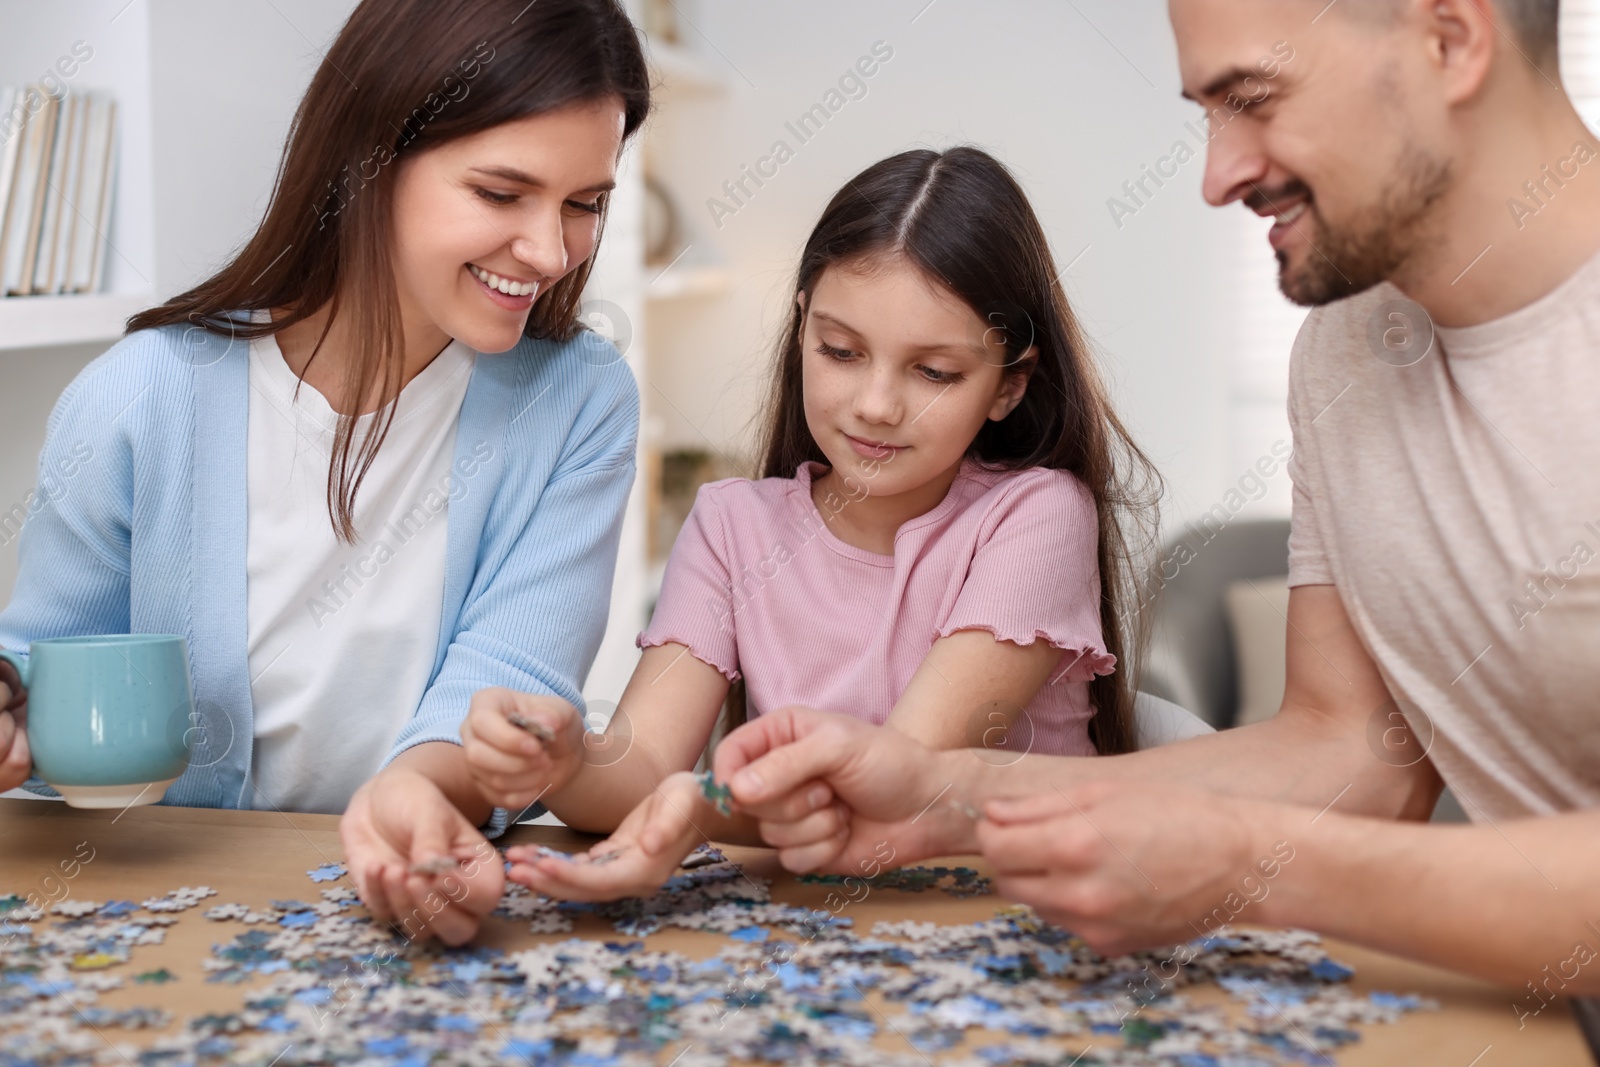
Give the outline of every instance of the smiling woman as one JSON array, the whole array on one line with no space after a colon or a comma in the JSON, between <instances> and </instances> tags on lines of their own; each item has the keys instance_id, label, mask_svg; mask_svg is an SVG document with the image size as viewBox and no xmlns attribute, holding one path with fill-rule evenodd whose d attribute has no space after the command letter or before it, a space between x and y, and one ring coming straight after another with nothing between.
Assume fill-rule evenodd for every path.
<instances>
[{"instance_id":1,"label":"smiling woman","mask_svg":"<svg viewBox=\"0 0 1600 1067\"><path fill-rule=\"evenodd\" d=\"M329 339L342 354L310 377L341 413L327 495L334 520L347 540L355 493L387 430L388 415L357 444L353 416L384 408L452 336L481 352L505 352L523 335L565 340L577 333L576 310L598 240L621 139L637 130L648 108L647 75L632 27L614 3L554 3L519 11L514 3L484 0L426 3L415 0L361 3L326 55L295 115L276 191L260 229L233 262L205 283L129 320L129 331L174 324L193 325L234 340L277 333L293 368L302 376ZM536 312L528 299L488 303L520 317L482 316L483 303L452 316L440 303L490 295L490 285L474 286L470 266L550 290ZM270 324L242 323L232 311L275 308ZM413 337L402 330L426 324L436 327ZM397 164L372 168L374 157Z\"/></svg>"},{"instance_id":2,"label":"smiling woman","mask_svg":"<svg viewBox=\"0 0 1600 1067\"><path fill-rule=\"evenodd\" d=\"M423 914L427 933L463 941L501 893L498 863L462 869L512 817L483 800L461 762L459 726L474 691L504 685L576 703L602 635L623 512L633 475L639 399L629 368L576 318L623 147L649 112L649 83L638 35L616 0L362 0L332 43L296 112L264 220L234 257L203 283L129 319L129 334L75 380L58 402L40 463L45 471L91 449L72 490L30 518L22 534L16 595L0 616L0 647L62 635L147 632L187 635L195 696L194 728L173 731L195 746L166 803L343 813L350 872L378 915ZM23 782L32 763L18 678L0 672L0 791ZM418 911L441 866L454 871L450 901Z\"/></svg>"}]
</instances>

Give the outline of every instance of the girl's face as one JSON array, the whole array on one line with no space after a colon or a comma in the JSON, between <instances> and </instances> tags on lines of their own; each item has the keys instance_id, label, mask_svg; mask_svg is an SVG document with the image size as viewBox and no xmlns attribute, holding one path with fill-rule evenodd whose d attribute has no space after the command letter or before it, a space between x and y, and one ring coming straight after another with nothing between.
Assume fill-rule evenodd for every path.
<instances>
[{"instance_id":1,"label":"girl's face","mask_svg":"<svg viewBox=\"0 0 1600 1067\"><path fill-rule=\"evenodd\" d=\"M447 142L400 163L395 190L393 263L405 322L429 325L483 353L504 352L519 342L533 302L591 255L598 241L599 199L613 186L624 126L622 102L609 98L534 115Z\"/></svg>"},{"instance_id":2,"label":"girl's face","mask_svg":"<svg viewBox=\"0 0 1600 1067\"><path fill-rule=\"evenodd\" d=\"M809 429L836 474L872 496L885 497L914 491L954 473L985 420L1001 420L1019 404L1037 356L1032 349L1009 365L1000 329L990 329L969 306L945 288L930 283L922 272L899 256L858 267L826 268L811 292L797 298L803 313L801 332L804 411Z\"/></svg>"}]
</instances>

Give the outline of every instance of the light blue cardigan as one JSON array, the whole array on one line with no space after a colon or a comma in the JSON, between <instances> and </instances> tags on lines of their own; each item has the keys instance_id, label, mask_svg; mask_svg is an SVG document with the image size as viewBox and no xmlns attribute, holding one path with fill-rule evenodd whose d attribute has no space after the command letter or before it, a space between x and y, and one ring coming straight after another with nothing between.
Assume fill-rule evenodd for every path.
<instances>
[{"instance_id":1,"label":"light blue cardigan","mask_svg":"<svg viewBox=\"0 0 1600 1067\"><path fill-rule=\"evenodd\" d=\"M87 367L65 390L51 415L40 463L40 492L20 539L20 567L13 597L0 616L0 646L18 650L43 637L104 633L174 633L188 638L196 703L191 764L163 799L173 805L235 808L249 803L253 722L247 643L246 591L248 343L173 325L129 334ZM435 660L426 693L387 758L424 741L455 741L473 692L492 685L559 696L582 708L580 690L603 636L623 514L634 475L639 402L633 374L609 342L587 330L566 344L525 338L510 352L479 356L461 409L453 472L459 481L449 505L447 569ZM488 831L503 830L508 815L497 809Z\"/></svg>"}]
</instances>

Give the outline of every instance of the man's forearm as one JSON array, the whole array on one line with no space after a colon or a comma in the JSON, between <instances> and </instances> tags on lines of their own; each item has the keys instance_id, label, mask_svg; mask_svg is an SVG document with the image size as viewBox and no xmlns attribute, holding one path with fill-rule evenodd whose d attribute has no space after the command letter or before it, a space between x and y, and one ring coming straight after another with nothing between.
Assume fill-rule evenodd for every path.
<instances>
[{"instance_id":1,"label":"man's forearm","mask_svg":"<svg viewBox=\"0 0 1600 1067\"><path fill-rule=\"evenodd\" d=\"M1426 819L1441 788L1436 774L1426 759L1404 768L1384 761L1368 747L1366 735L1311 713L1288 710L1265 722L1115 757L1063 757L1029 754L1016 760L1009 754L979 749L938 752L928 776L931 794L946 785L954 798L976 806L989 799L1023 796L1094 780L1151 780L1318 809L1331 805L1335 811L1393 818ZM928 829L940 839L937 850L957 854L976 850L971 821L944 816Z\"/></svg>"},{"instance_id":2,"label":"man's forearm","mask_svg":"<svg viewBox=\"0 0 1600 1067\"><path fill-rule=\"evenodd\" d=\"M1508 984L1518 991L1517 1004L1531 1013L1556 995L1600 995L1600 856L1592 846L1600 832L1600 813L1589 812L1472 826L1419 825L1327 814L1312 824L1302 812L1284 808L1276 826L1262 833L1288 842L1296 851L1254 916L1248 909L1239 921L1313 929L1335 937Z\"/></svg>"},{"instance_id":3,"label":"man's forearm","mask_svg":"<svg viewBox=\"0 0 1600 1067\"><path fill-rule=\"evenodd\" d=\"M966 782L974 798L1026 794L1069 782L1151 779L1224 793L1320 808L1338 798L1338 811L1392 817L1426 817L1438 793L1438 779L1425 759L1402 769L1384 761L1367 746L1365 735L1309 714L1286 711L1268 721L1121 756L1084 758L1027 756L1008 767L983 758L990 753L975 753L966 760Z\"/></svg>"}]
</instances>

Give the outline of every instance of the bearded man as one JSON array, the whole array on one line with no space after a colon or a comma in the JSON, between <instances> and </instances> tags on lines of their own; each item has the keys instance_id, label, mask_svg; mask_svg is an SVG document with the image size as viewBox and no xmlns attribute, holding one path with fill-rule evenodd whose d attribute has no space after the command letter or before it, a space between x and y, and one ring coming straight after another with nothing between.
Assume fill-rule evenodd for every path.
<instances>
[{"instance_id":1,"label":"bearded man","mask_svg":"<svg viewBox=\"0 0 1600 1067\"><path fill-rule=\"evenodd\" d=\"M1312 310L1292 352L1290 410L1295 436L1286 691L1280 713L1265 722L1135 754L1084 759L1031 756L1004 767L965 752L932 753L890 730L801 708L761 716L723 742L715 768L791 869L853 871L887 841L899 862L982 849L1003 890L1108 953L1188 939L1229 920L1301 927L1522 987L1539 982L1529 1013L1556 994L1599 993L1600 856L1600 504L1600 172L1595 141L1560 86L1556 0L1169 0L1185 94L1209 113L1205 199L1277 217L1270 234L1284 293ZM1444 782L1460 800L1473 826L1426 824Z\"/></svg>"}]
</instances>

